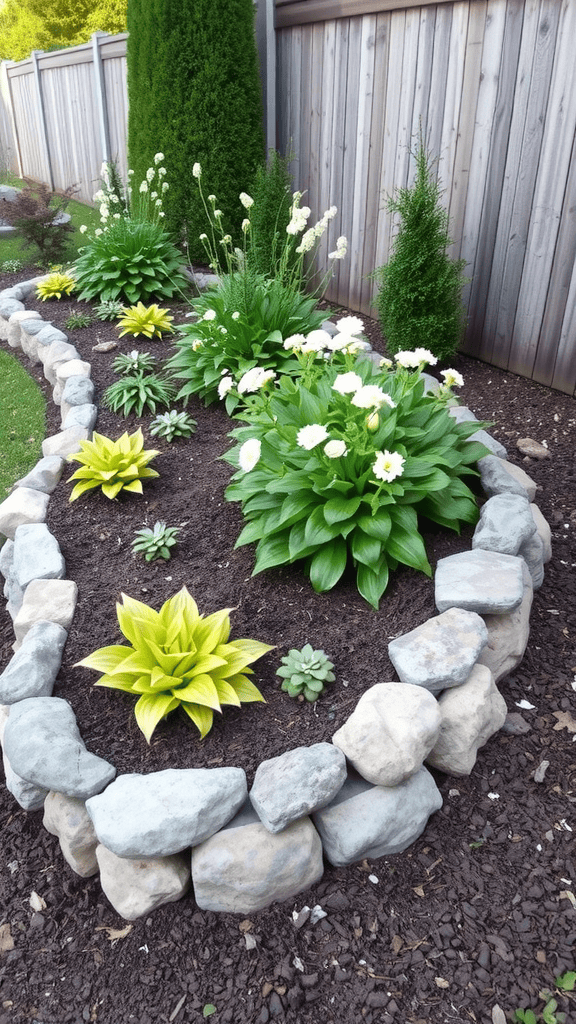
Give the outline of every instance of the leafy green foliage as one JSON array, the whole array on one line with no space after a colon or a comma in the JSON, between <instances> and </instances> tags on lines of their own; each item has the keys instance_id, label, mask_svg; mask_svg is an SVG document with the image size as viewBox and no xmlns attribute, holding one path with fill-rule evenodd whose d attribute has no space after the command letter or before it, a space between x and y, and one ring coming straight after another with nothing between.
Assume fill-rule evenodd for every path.
<instances>
[{"instance_id":1,"label":"leafy green foliage","mask_svg":"<svg viewBox=\"0 0 576 1024\"><path fill-rule=\"evenodd\" d=\"M173 332L172 322L173 317L169 315L167 309L160 308L155 304L146 307L141 301L134 306L122 309L122 315L117 326L123 328L120 332L119 336L131 335L135 337L143 335L150 339L156 337L161 338L163 332Z\"/></svg>"},{"instance_id":2,"label":"leafy green foliage","mask_svg":"<svg viewBox=\"0 0 576 1024\"><path fill-rule=\"evenodd\" d=\"M425 394L420 372L424 364L416 354L414 371L398 364L396 370L373 375L370 362L348 363L352 369L342 375L334 365L307 385L283 376L270 399L265 394L260 405L236 415L250 423L231 432L238 445L223 457L239 469L226 491L226 499L241 502L246 524L236 544L257 543L254 574L269 568L303 560L314 590L324 592L336 585L350 563L355 568L358 591L376 609L387 586L390 571L402 564L432 575L418 526L419 514L457 532L460 522L476 523L478 511L474 496L462 477L478 473L472 466L488 452L484 446L468 439L479 424L456 423L440 400Z\"/></svg>"},{"instance_id":3,"label":"leafy green foliage","mask_svg":"<svg viewBox=\"0 0 576 1024\"><path fill-rule=\"evenodd\" d=\"M314 650L310 644L306 644L301 650L291 649L287 655L281 659L281 664L275 673L284 680L280 688L292 697L304 696L309 702L315 702L324 691L326 682L334 682L333 664L329 660L323 650Z\"/></svg>"},{"instance_id":4,"label":"leafy green foliage","mask_svg":"<svg viewBox=\"0 0 576 1024\"><path fill-rule=\"evenodd\" d=\"M95 316L102 321L111 321L116 319L122 315L123 303L117 300L106 300L96 305L94 309Z\"/></svg>"},{"instance_id":5,"label":"leafy green foliage","mask_svg":"<svg viewBox=\"0 0 576 1024\"><path fill-rule=\"evenodd\" d=\"M81 441L81 451L68 456L68 461L75 461L81 463L81 468L75 471L69 481L77 481L69 500L74 501L87 491L100 487L106 497L113 499L123 490L132 493L143 494L142 480L160 476L155 470L148 468L148 464L160 453L155 450L144 450L143 445L144 441L142 432L139 428L132 436L125 432L116 442L94 432L91 441L85 440Z\"/></svg>"},{"instance_id":6,"label":"leafy green foliage","mask_svg":"<svg viewBox=\"0 0 576 1024\"><path fill-rule=\"evenodd\" d=\"M122 353L115 358L112 365L114 371L118 373L135 375L140 372L147 372L153 370L157 360L155 356L148 352L142 352L134 350L129 353Z\"/></svg>"},{"instance_id":7,"label":"leafy green foliage","mask_svg":"<svg viewBox=\"0 0 576 1024\"><path fill-rule=\"evenodd\" d=\"M65 327L69 330L74 330L83 328L88 326L93 322L92 315L78 311L70 314L65 321Z\"/></svg>"},{"instance_id":8,"label":"leafy green foliage","mask_svg":"<svg viewBox=\"0 0 576 1024\"><path fill-rule=\"evenodd\" d=\"M171 381L157 374L145 374L141 370L132 375L126 375L106 388L102 397L103 404L111 410L124 416L128 416L134 410L138 416L142 416L144 410L155 413L158 407L167 407L175 397L176 389Z\"/></svg>"},{"instance_id":9,"label":"leafy green foliage","mask_svg":"<svg viewBox=\"0 0 576 1024\"><path fill-rule=\"evenodd\" d=\"M412 349L416 344L425 346L439 359L446 359L455 353L464 328L464 312L461 297L465 260L451 260L446 251L451 242L448 232L448 214L440 205L441 189L433 179L430 161L421 143L416 153L416 176L412 187L398 190L396 197L388 201L389 212L400 214L401 222L389 262L374 273L380 285L376 302L383 331L389 352L393 354L404 349Z\"/></svg>"},{"instance_id":10,"label":"leafy green foliage","mask_svg":"<svg viewBox=\"0 0 576 1024\"><path fill-rule=\"evenodd\" d=\"M188 285L187 281L180 272L182 256L162 227L158 224L121 218L112 222L107 229L88 243L75 263L74 272L82 299L107 301L123 299L131 304L156 298L168 300Z\"/></svg>"},{"instance_id":11,"label":"leafy green foliage","mask_svg":"<svg viewBox=\"0 0 576 1024\"><path fill-rule=\"evenodd\" d=\"M42 391L16 358L7 352L0 351L0 502L7 496L14 482L28 473L41 456L41 445L46 432L45 427L46 404Z\"/></svg>"},{"instance_id":12,"label":"leafy green foliage","mask_svg":"<svg viewBox=\"0 0 576 1024\"><path fill-rule=\"evenodd\" d=\"M22 260L16 259L8 259L3 261L0 265L0 269L2 273L16 273L22 269L24 265Z\"/></svg>"},{"instance_id":13,"label":"leafy green foliage","mask_svg":"<svg viewBox=\"0 0 576 1024\"><path fill-rule=\"evenodd\" d=\"M568 971L563 974L555 978L555 986L562 991L574 991L576 986L576 971Z\"/></svg>"},{"instance_id":14,"label":"leafy green foliage","mask_svg":"<svg viewBox=\"0 0 576 1024\"><path fill-rule=\"evenodd\" d=\"M117 603L118 623L130 646L116 645L99 649L77 664L104 672L96 685L122 690L140 696L134 710L137 722L148 743L159 722L180 705L199 730L202 738L211 730L215 711L222 712L222 705L241 706L242 702L265 701L261 693L248 678L253 672L249 665L274 648L249 638L230 641L230 609L223 609L205 617L199 614L197 605L184 586L179 593L164 603L159 613L122 593L123 604Z\"/></svg>"},{"instance_id":15,"label":"leafy green foliage","mask_svg":"<svg viewBox=\"0 0 576 1024\"><path fill-rule=\"evenodd\" d=\"M127 0L75 0L74 4L63 3L59 0L4 0L0 14L0 58L18 61L28 57L33 50L49 51L79 44L88 40L94 31L100 30L113 34L124 32L126 28L126 14Z\"/></svg>"},{"instance_id":16,"label":"leafy green foliage","mask_svg":"<svg viewBox=\"0 0 576 1024\"><path fill-rule=\"evenodd\" d=\"M281 250L287 237L286 230L291 218L292 194L291 179L288 167L288 160L273 150L269 156L269 161L258 168L249 192L254 202L249 211L251 229L250 236L250 246L247 256L250 266L255 272L273 278Z\"/></svg>"},{"instance_id":17,"label":"leafy green foliage","mask_svg":"<svg viewBox=\"0 0 576 1024\"><path fill-rule=\"evenodd\" d=\"M50 274L36 285L36 292L38 297L44 301L51 298L61 299L62 295L69 295L76 287L76 282L74 277L70 274L56 271Z\"/></svg>"},{"instance_id":18,"label":"leafy green foliage","mask_svg":"<svg viewBox=\"0 0 576 1024\"><path fill-rule=\"evenodd\" d=\"M68 247L68 236L74 232L74 228L64 216L68 204L74 192L74 188L70 187L63 193L55 193L44 182L32 185L26 185L16 196L13 202L4 203L2 215L5 221L18 229L23 247L29 251L34 259L39 259L44 265L49 262L56 262L64 258Z\"/></svg>"},{"instance_id":19,"label":"leafy green foliage","mask_svg":"<svg viewBox=\"0 0 576 1024\"><path fill-rule=\"evenodd\" d=\"M179 412L176 410L170 410L169 412L156 416L150 427L150 435L161 437L171 443L175 437L190 437L195 431L197 422L185 412Z\"/></svg>"},{"instance_id":20,"label":"leafy green foliage","mask_svg":"<svg viewBox=\"0 0 576 1024\"><path fill-rule=\"evenodd\" d=\"M179 528L175 527L168 527L165 522L160 521L155 523L153 528L144 527L136 532L136 540L132 542L133 552L144 554L146 562L158 559L170 560L171 555L171 548L176 545Z\"/></svg>"}]
</instances>

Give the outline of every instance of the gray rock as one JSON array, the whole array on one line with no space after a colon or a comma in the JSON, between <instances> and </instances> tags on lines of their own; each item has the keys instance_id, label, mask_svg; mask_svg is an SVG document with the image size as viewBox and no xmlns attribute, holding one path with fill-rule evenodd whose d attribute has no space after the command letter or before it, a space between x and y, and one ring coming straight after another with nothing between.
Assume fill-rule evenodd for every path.
<instances>
[{"instance_id":1,"label":"gray rock","mask_svg":"<svg viewBox=\"0 0 576 1024\"><path fill-rule=\"evenodd\" d=\"M118 914L126 920L133 921L145 916L158 907L179 900L188 891L190 883L190 869L186 858L181 855L149 859L132 859L120 858L100 844L96 849L96 856L100 872L100 880L103 891Z\"/></svg>"},{"instance_id":2,"label":"gray rock","mask_svg":"<svg viewBox=\"0 0 576 1024\"><path fill-rule=\"evenodd\" d=\"M381 683L371 687L363 694L349 718L333 736L332 742L343 751L347 759L364 778L375 785L391 787L396 786L418 771L438 737L441 719L438 703L429 691L422 687L403 683Z\"/></svg>"},{"instance_id":3,"label":"gray rock","mask_svg":"<svg viewBox=\"0 0 576 1024\"><path fill-rule=\"evenodd\" d=\"M80 441L88 439L90 431L80 426L72 426L60 432L44 439L42 443L42 452L45 457L58 456L64 458L73 453L80 451L81 447Z\"/></svg>"},{"instance_id":4,"label":"gray rock","mask_svg":"<svg viewBox=\"0 0 576 1024\"><path fill-rule=\"evenodd\" d=\"M25 309L24 304L19 300L4 295L0 297L0 340L8 340L8 327L10 317L16 312Z\"/></svg>"},{"instance_id":5,"label":"gray rock","mask_svg":"<svg viewBox=\"0 0 576 1024\"><path fill-rule=\"evenodd\" d=\"M82 427L91 432L95 426L98 412L97 406L91 403L80 404L70 408L62 422L63 429L67 429L76 426Z\"/></svg>"},{"instance_id":6,"label":"gray rock","mask_svg":"<svg viewBox=\"0 0 576 1024\"><path fill-rule=\"evenodd\" d=\"M56 623L48 621L39 621L27 633L20 648L14 655L0 676L0 701L7 706L27 698L43 696L51 696L55 680L61 665L62 654L68 632Z\"/></svg>"},{"instance_id":7,"label":"gray rock","mask_svg":"<svg viewBox=\"0 0 576 1024\"><path fill-rule=\"evenodd\" d=\"M536 527L543 544L543 560L544 564L548 563L552 556L551 536L552 536L550 526L539 508L536 504L531 504L530 506Z\"/></svg>"},{"instance_id":8,"label":"gray rock","mask_svg":"<svg viewBox=\"0 0 576 1024\"><path fill-rule=\"evenodd\" d=\"M521 546L535 534L536 527L527 498L520 495L507 492L491 496L481 509L479 521L475 529L472 542L472 548L479 548L511 555L517 555Z\"/></svg>"},{"instance_id":9,"label":"gray rock","mask_svg":"<svg viewBox=\"0 0 576 1024\"><path fill-rule=\"evenodd\" d=\"M440 387L440 383L433 375L423 372L420 375L420 379L424 381L424 394L426 395L439 393Z\"/></svg>"},{"instance_id":10,"label":"gray rock","mask_svg":"<svg viewBox=\"0 0 576 1024\"><path fill-rule=\"evenodd\" d=\"M261 821L270 832L276 833L281 831L294 821L329 803L346 780L346 761L343 753L330 743L317 743L308 747L304 746L288 751L277 757L261 762L257 769L250 795L250 800Z\"/></svg>"},{"instance_id":11,"label":"gray rock","mask_svg":"<svg viewBox=\"0 0 576 1024\"><path fill-rule=\"evenodd\" d=\"M44 328L40 330L36 336L38 347L38 353L42 362L50 358L54 360L58 358L62 358L64 354L71 350L70 358L80 358L79 354L73 345L69 344L67 335L63 332L56 328L51 323L47 323ZM62 352L62 356L57 354Z\"/></svg>"},{"instance_id":12,"label":"gray rock","mask_svg":"<svg viewBox=\"0 0 576 1024\"><path fill-rule=\"evenodd\" d=\"M449 414L454 418L457 423L468 422L478 422L477 418L470 409L464 406L452 406L448 408Z\"/></svg>"},{"instance_id":13,"label":"gray rock","mask_svg":"<svg viewBox=\"0 0 576 1024\"><path fill-rule=\"evenodd\" d=\"M229 821L245 801L247 794L246 776L241 768L226 767L211 769L170 769L145 775L133 774L122 775L100 795L88 800L86 806L100 842L118 856L132 858L169 856L205 840Z\"/></svg>"},{"instance_id":14,"label":"gray rock","mask_svg":"<svg viewBox=\"0 0 576 1024\"><path fill-rule=\"evenodd\" d=\"M435 578L435 599L437 608L441 612L453 607L474 611L480 614L497 614L511 611L521 603L523 597L522 558L479 549L442 558L438 561Z\"/></svg>"},{"instance_id":15,"label":"gray rock","mask_svg":"<svg viewBox=\"0 0 576 1024\"><path fill-rule=\"evenodd\" d=\"M56 383L53 390L52 400L55 404L60 405L62 400L63 391L68 380L72 377L90 378L91 372L91 367L90 363L80 359L72 359L56 365Z\"/></svg>"},{"instance_id":16,"label":"gray rock","mask_svg":"<svg viewBox=\"0 0 576 1024\"><path fill-rule=\"evenodd\" d=\"M515 669L522 659L529 639L529 621L533 595L532 582L528 568L522 559L523 598L520 605L508 614L486 615L484 619L488 630L488 641L477 662L487 666L493 674L496 683Z\"/></svg>"},{"instance_id":17,"label":"gray rock","mask_svg":"<svg viewBox=\"0 0 576 1024\"><path fill-rule=\"evenodd\" d=\"M14 629L17 641L22 641L28 632L37 621L49 619L68 630L72 621L76 604L78 591L77 584L70 580L32 580L26 589L22 606L14 620Z\"/></svg>"},{"instance_id":18,"label":"gray rock","mask_svg":"<svg viewBox=\"0 0 576 1024\"><path fill-rule=\"evenodd\" d=\"M466 682L456 690L446 690L438 700L442 717L440 734L434 747L426 759L426 763L453 776L468 776L474 767L478 749L486 743L491 736L501 728L505 721L507 713L506 703L496 688L492 674L486 666L476 665Z\"/></svg>"},{"instance_id":19,"label":"gray rock","mask_svg":"<svg viewBox=\"0 0 576 1024\"><path fill-rule=\"evenodd\" d=\"M544 578L544 543L539 535L536 531L534 535L524 542L517 553L523 558L527 565L532 579L533 589L536 590L542 585Z\"/></svg>"},{"instance_id":20,"label":"gray rock","mask_svg":"<svg viewBox=\"0 0 576 1024\"><path fill-rule=\"evenodd\" d=\"M5 580L12 571L14 555L14 541L11 539L7 539L0 549L0 572Z\"/></svg>"},{"instance_id":21,"label":"gray rock","mask_svg":"<svg viewBox=\"0 0 576 1024\"><path fill-rule=\"evenodd\" d=\"M343 866L370 858L389 856L405 849L422 833L431 814L442 806L442 797L430 773L423 767L404 783L392 788L372 786L352 772L332 804L313 815L313 820L319 832L327 859L335 866Z\"/></svg>"},{"instance_id":22,"label":"gray rock","mask_svg":"<svg viewBox=\"0 0 576 1024\"><path fill-rule=\"evenodd\" d=\"M0 533L13 541L16 530L20 525L30 523L40 523L45 521L49 499L47 494L31 488L19 486L0 504Z\"/></svg>"},{"instance_id":23,"label":"gray rock","mask_svg":"<svg viewBox=\"0 0 576 1024\"><path fill-rule=\"evenodd\" d=\"M192 878L196 902L201 909L245 914L262 909L277 901L290 899L319 881L323 873L322 846L318 835L309 818L300 818L279 834L271 834L260 821L250 803L222 830L192 850Z\"/></svg>"},{"instance_id":24,"label":"gray rock","mask_svg":"<svg viewBox=\"0 0 576 1024\"><path fill-rule=\"evenodd\" d=\"M546 459L550 458L550 451L542 444L530 438L520 438L516 443L519 450L523 455L540 460Z\"/></svg>"},{"instance_id":25,"label":"gray rock","mask_svg":"<svg viewBox=\"0 0 576 1024\"><path fill-rule=\"evenodd\" d=\"M33 811L41 808L47 795L47 791L24 780L14 772L5 752L3 752L3 763L6 788L24 810ZM3 738L5 726L11 708L0 705L0 744L3 744Z\"/></svg>"},{"instance_id":26,"label":"gray rock","mask_svg":"<svg viewBox=\"0 0 576 1024\"><path fill-rule=\"evenodd\" d=\"M94 384L90 378L79 376L73 376L67 380L62 394L61 405L61 415L64 420L73 406L80 406L93 403L94 393Z\"/></svg>"},{"instance_id":27,"label":"gray rock","mask_svg":"<svg viewBox=\"0 0 576 1024\"><path fill-rule=\"evenodd\" d=\"M24 282L20 282L17 287L21 293L23 299L25 299L36 290L37 285L49 275L43 274L34 277Z\"/></svg>"},{"instance_id":28,"label":"gray rock","mask_svg":"<svg viewBox=\"0 0 576 1024\"><path fill-rule=\"evenodd\" d=\"M84 801L76 798L68 797L56 792L49 792L44 803L43 825L48 832L58 838L63 856L72 869L80 876L86 878L98 873L98 862L96 856L96 849L98 842L91 820L86 810Z\"/></svg>"},{"instance_id":29,"label":"gray rock","mask_svg":"<svg viewBox=\"0 0 576 1024\"><path fill-rule=\"evenodd\" d=\"M50 325L41 319L23 319L20 325L20 344L23 352L30 360L34 364L40 363L39 348L37 337L41 330Z\"/></svg>"},{"instance_id":30,"label":"gray rock","mask_svg":"<svg viewBox=\"0 0 576 1024\"><path fill-rule=\"evenodd\" d=\"M41 319L39 313L28 311L24 309L13 313L8 322L7 337L8 345L14 349L22 349L21 336L21 326L23 321L29 320Z\"/></svg>"},{"instance_id":31,"label":"gray rock","mask_svg":"<svg viewBox=\"0 0 576 1024\"><path fill-rule=\"evenodd\" d=\"M59 456L46 456L41 458L29 473L20 480L16 482L15 486L29 488L40 491L47 494L51 494L54 490L62 475L64 467L64 459Z\"/></svg>"},{"instance_id":32,"label":"gray rock","mask_svg":"<svg viewBox=\"0 0 576 1024\"><path fill-rule=\"evenodd\" d=\"M35 697L25 699L12 706L4 734L4 749L13 769L23 779L47 790L54 790L65 795L85 799L101 791L115 776L115 768L103 759L87 751L79 733L74 712L64 699L53 697Z\"/></svg>"},{"instance_id":33,"label":"gray rock","mask_svg":"<svg viewBox=\"0 0 576 1024\"><path fill-rule=\"evenodd\" d=\"M522 469L491 454L478 461L478 467L480 471L482 486L488 497L505 492L514 493L528 498L529 501L533 501L536 493L536 484Z\"/></svg>"},{"instance_id":34,"label":"gray rock","mask_svg":"<svg viewBox=\"0 0 576 1024\"><path fill-rule=\"evenodd\" d=\"M14 539L14 557L13 568L19 586L24 590L33 579L62 579L65 574L65 562L56 538L50 533L46 523L22 524L16 529Z\"/></svg>"},{"instance_id":35,"label":"gray rock","mask_svg":"<svg viewBox=\"0 0 576 1024\"><path fill-rule=\"evenodd\" d=\"M430 619L409 633L390 642L388 646L389 657L402 682L424 687L435 695L448 687L458 686L468 678L471 670L487 640L487 631L483 620L477 613L457 608L451 608L440 615Z\"/></svg>"}]
</instances>

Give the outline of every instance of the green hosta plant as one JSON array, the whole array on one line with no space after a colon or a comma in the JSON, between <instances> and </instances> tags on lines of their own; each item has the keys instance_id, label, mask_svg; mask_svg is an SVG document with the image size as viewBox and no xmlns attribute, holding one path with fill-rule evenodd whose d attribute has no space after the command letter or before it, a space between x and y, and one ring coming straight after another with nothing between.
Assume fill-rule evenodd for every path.
<instances>
[{"instance_id":1,"label":"green hosta plant","mask_svg":"<svg viewBox=\"0 0 576 1024\"><path fill-rule=\"evenodd\" d=\"M140 302L129 308L121 308L122 315L117 326L123 328L120 332L119 338L128 334L135 337L143 335L150 339L157 337L161 338L163 332L173 332L172 322L173 317L169 315L167 309L160 308L155 303L147 307Z\"/></svg>"},{"instance_id":2,"label":"green hosta plant","mask_svg":"<svg viewBox=\"0 0 576 1024\"><path fill-rule=\"evenodd\" d=\"M117 300L106 300L96 305L94 309L95 316L102 321L111 321L116 319L122 315L123 303Z\"/></svg>"},{"instance_id":3,"label":"green hosta plant","mask_svg":"<svg viewBox=\"0 0 576 1024\"><path fill-rule=\"evenodd\" d=\"M62 295L69 295L76 287L76 280L71 274L64 272L54 272L46 277L36 285L37 296L44 301L51 298L61 299Z\"/></svg>"},{"instance_id":4,"label":"green hosta plant","mask_svg":"<svg viewBox=\"0 0 576 1024\"><path fill-rule=\"evenodd\" d=\"M155 417L150 427L150 435L162 437L169 442L173 441L174 437L190 437L195 431L197 422L185 412L179 412L176 410L170 410L169 412L161 414Z\"/></svg>"},{"instance_id":5,"label":"green hosta plant","mask_svg":"<svg viewBox=\"0 0 576 1024\"><path fill-rule=\"evenodd\" d=\"M167 527L166 523L160 521L155 523L153 528L144 527L136 532L136 540L131 543L134 552L143 554L147 562L159 559L169 560L171 556L171 548L176 545L179 528L175 527Z\"/></svg>"},{"instance_id":6,"label":"green hosta plant","mask_svg":"<svg viewBox=\"0 0 576 1024\"><path fill-rule=\"evenodd\" d=\"M205 737L212 727L214 711L221 712L223 705L241 706L242 702L264 702L264 697L248 677L254 671L248 666L274 648L249 638L230 641L230 609L223 609L205 617L200 615L196 603L185 587L165 603L159 612L122 593L123 604L117 603L118 623L130 646L116 645L99 649L77 664L105 673L95 684L139 695L134 711L137 722L148 743L159 722L179 705L199 729L201 737Z\"/></svg>"},{"instance_id":7,"label":"green hosta plant","mask_svg":"<svg viewBox=\"0 0 576 1024\"><path fill-rule=\"evenodd\" d=\"M301 650L293 649L289 651L288 655L282 658L280 666L275 673L283 679L281 689L293 697L303 696L310 702L315 702L325 689L325 684L335 680L335 676L332 670L334 666L328 659L323 650L314 650L310 644L306 644Z\"/></svg>"},{"instance_id":8,"label":"green hosta plant","mask_svg":"<svg viewBox=\"0 0 576 1024\"><path fill-rule=\"evenodd\" d=\"M140 372L147 372L153 370L157 361L156 357L150 353L133 350L129 353L122 353L115 358L112 365L115 372L123 374L129 374L133 375Z\"/></svg>"},{"instance_id":9,"label":"green hosta plant","mask_svg":"<svg viewBox=\"0 0 576 1024\"><path fill-rule=\"evenodd\" d=\"M80 441L81 451L68 456L68 461L75 461L81 463L81 468L75 471L69 481L77 481L69 500L74 501L87 491L100 487L106 497L113 499L123 490L133 493L143 494L142 480L159 477L158 472L147 467L149 463L160 453L155 450L144 450L143 445L144 441L142 432L139 428L133 435L123 434L116 442L94 432L92 441L84 440Z\"/></svg>"},{"instance_id":10,"label":"green hosta plant","mask_svg":"<svg viewBox=\"0 0 576 1024\"><path fill-rule=\"evenodd\" d=\"M147 374L139 371L133 375L126 375L107 387L103 395L103 404L113 411L127 417L134 410L138 416L142 416L144 410L155 413L158 406L163 407L170 405L175 396L176 389L172 382L156 374Z\"/></svg>"},{"instance_id":11,"label":"green hosta plant","mask_svg":"<svg viewBox=\"0 0 576 1024\"><path fill-rule=\"evenodd\" d=\"M489 451L481 444L467 439L479 428L478 423L456 423L441 400L425 395L420 373L426 362L435 360L426 350L398 354L396 368L385 366L376 374L368 361L354 363L348 355L350 369L343 373L334 364L307 385L283 376L271 397L237 417L250 423L231 432L238 445L223 457L239 469L226 491L226 499L240 501L246 522L236 544L257 543L254 573L302 560L316 592L333 588L348 566L355 568L358 590L375 609L387 587L390 571L402 564L432 575L418 524L419 515L458 532L461 522L474 523L478 517L477 501L463 477L479 475L473 465Z\"/></svg>"},{"instance_id":12,"label":"green hosta plant","mask_svg":"<svg viewBox=\"0 0 576 1024\"><path fill-rule=\"evenodd\" d=\"M66 329L71 330L80 329L89 326L93 322L90 314L81 312L73 312L68 317L65 322Z\"/></svg>"}]
</instances>

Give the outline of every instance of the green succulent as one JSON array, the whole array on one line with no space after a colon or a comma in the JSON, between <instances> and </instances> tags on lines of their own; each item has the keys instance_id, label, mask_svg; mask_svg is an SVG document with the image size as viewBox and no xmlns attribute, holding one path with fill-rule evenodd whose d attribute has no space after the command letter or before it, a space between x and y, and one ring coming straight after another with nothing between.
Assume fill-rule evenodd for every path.
<instances>
[{"instance_id":1,"label":"green succulent","mask_svg":"<svg viewBox=\"0 0 576 1024\"><path fill-rule=\"evenodd\" d=\"M149 562L159 559L169 560L171 556L171 548L176 545L179 528L175 527L167 527L166 522L158 521L153 528L145 527L135 532L136 538L131 545L135 553L144 554L145 560Z\"/></svg>"},{"instance_id":2,"label":"green succulent","mask_svg":"<svg viewBox=\"0 0 576 1024\"><path fill-rule=\"evenodd\" d=\"M302 694L308 701L315 702L325 689L325 684L334 681L333 665L328 659L323 650L314 650L310 644L306 644L301 650L291 649L287 655L281 659L281 664L275 673L284 680L280 688L292 697L297 697Z\"/></svg>"},{"instance_id":3,"label":"green succulent","mask_svg":"<svg viewBox=\"0 0 576 1024\"><path fill-rule=\"evenodd\" d=\"M122 490L143 494L142 479L159 477L158 471L148 468L148 463L160 453L155 450L143 450L143 433L139 428L133 435L123 434L116 442L94 432L92 440L80 440L81 451L68 456L68 461L77 461L82 465L69 479L79 481L74 487L69 500L74 501L86 491L100 487L107 498L114 499Z\"/></svg>"},{"instance_id":4,"label":"green succulent","mask_svg":"<svg viewBox=\"0 0 576 1024\"><path fill-rule=\"evenodd\" d=\"M91 314L80 312L76 312L69 315L65 322L65 327L69 330L73 330L83 328L88 326L93 322Z\"/></svg>"},{"instance_id":5,"label":"green succulent","mask_svg":"<svg viewBox=\"0 0 576 1024\"><path fill-rule=\"evenodd\" d=\"M197 423L189 414L175 410L170 411L159 415L153 420L150 429L150 434L164 438L170 443L176 437L190 437L195 431Z\"/></svg>"},{"instance_id":6,"label":"green succulent","mask_svg":"<svg viewBox=\"0 0 576 1024\"><path fill-rule=\"evenodd\" d=\"M117 356L113 362L113 370L118 373L133 375L141 371L149 372L153 370L157 361L155 356L148 352L141 352L137 350L133 350L129 353L123 353Z\"/></svg>"},{"instance_id":7,"label":"green succulent","mask_svg":"<svg viewBox=\"0 0 576 1024\"><path fill-rule=\"evenodd\" d=\"M176 388L170 381L156 374L145 374L141 370L132 376L125 376L112 384L105 390L102 400L104 405L113 411L127 417L134 410L139 417L146 410L155 413L158 406L163 407L168 406L175 397Z\"/></svg>"},{"instance_id":8,"label":"green succulent","mask_svg":"<svg viewBox=\"0 0 576 1024\"><path fill-rule=\"evenodd\" d=\"M120 317L123 309L123 302L116 300L105 300L96 305L94 311L97 318L102 321L111 321Z\"/></svg>"}]
</instances>

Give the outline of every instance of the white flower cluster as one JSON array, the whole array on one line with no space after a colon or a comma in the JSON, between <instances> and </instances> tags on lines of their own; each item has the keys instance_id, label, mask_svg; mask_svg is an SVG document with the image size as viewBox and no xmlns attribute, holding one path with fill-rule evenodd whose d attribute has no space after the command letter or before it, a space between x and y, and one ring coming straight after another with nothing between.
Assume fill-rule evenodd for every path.
<instances>
[{"instance_id":1,"label":"white flower cluster","mask_svg":"<svg viewBox=\"0 0 576 1024\"><path fill-rule=\"evenodd\" d=\"M336 246L336 250L328 254L328 258L332 260L341 260L346 256L348 243L345 236L340 236L337 240Z\"/></svg>"},{"instance_id":2,"label":"white flower cluster","mask_svg":"<svg viewBox=\"0 0 576 1024\"><path fill-rule=\"evenodd\" d=\"M395 360L399 366L409 369L414 368L420 368L427 364L432 366L437 363L437 358L428 350L424 348L416 348L415 350L398 352L395 356Z\"/></svg>"},{"instance_id":3,"label":"white flower cluster","mask_svg":"<svg viewBox=\"0 0 576 1024\"><path fill-rule=\"evenodd\" d=\"M338 351L348 354L356 354L360 351L369 349L369 343L356 336L363 330L364 324L358 317L351 316L342 318L336 322L337 333L333 335L322 329L312 331L306 336L302 334L291 335L283 341L283 347L287 350L304 354L316 353L328 358L333 353Z\"/></svg>"}]
</instances>

